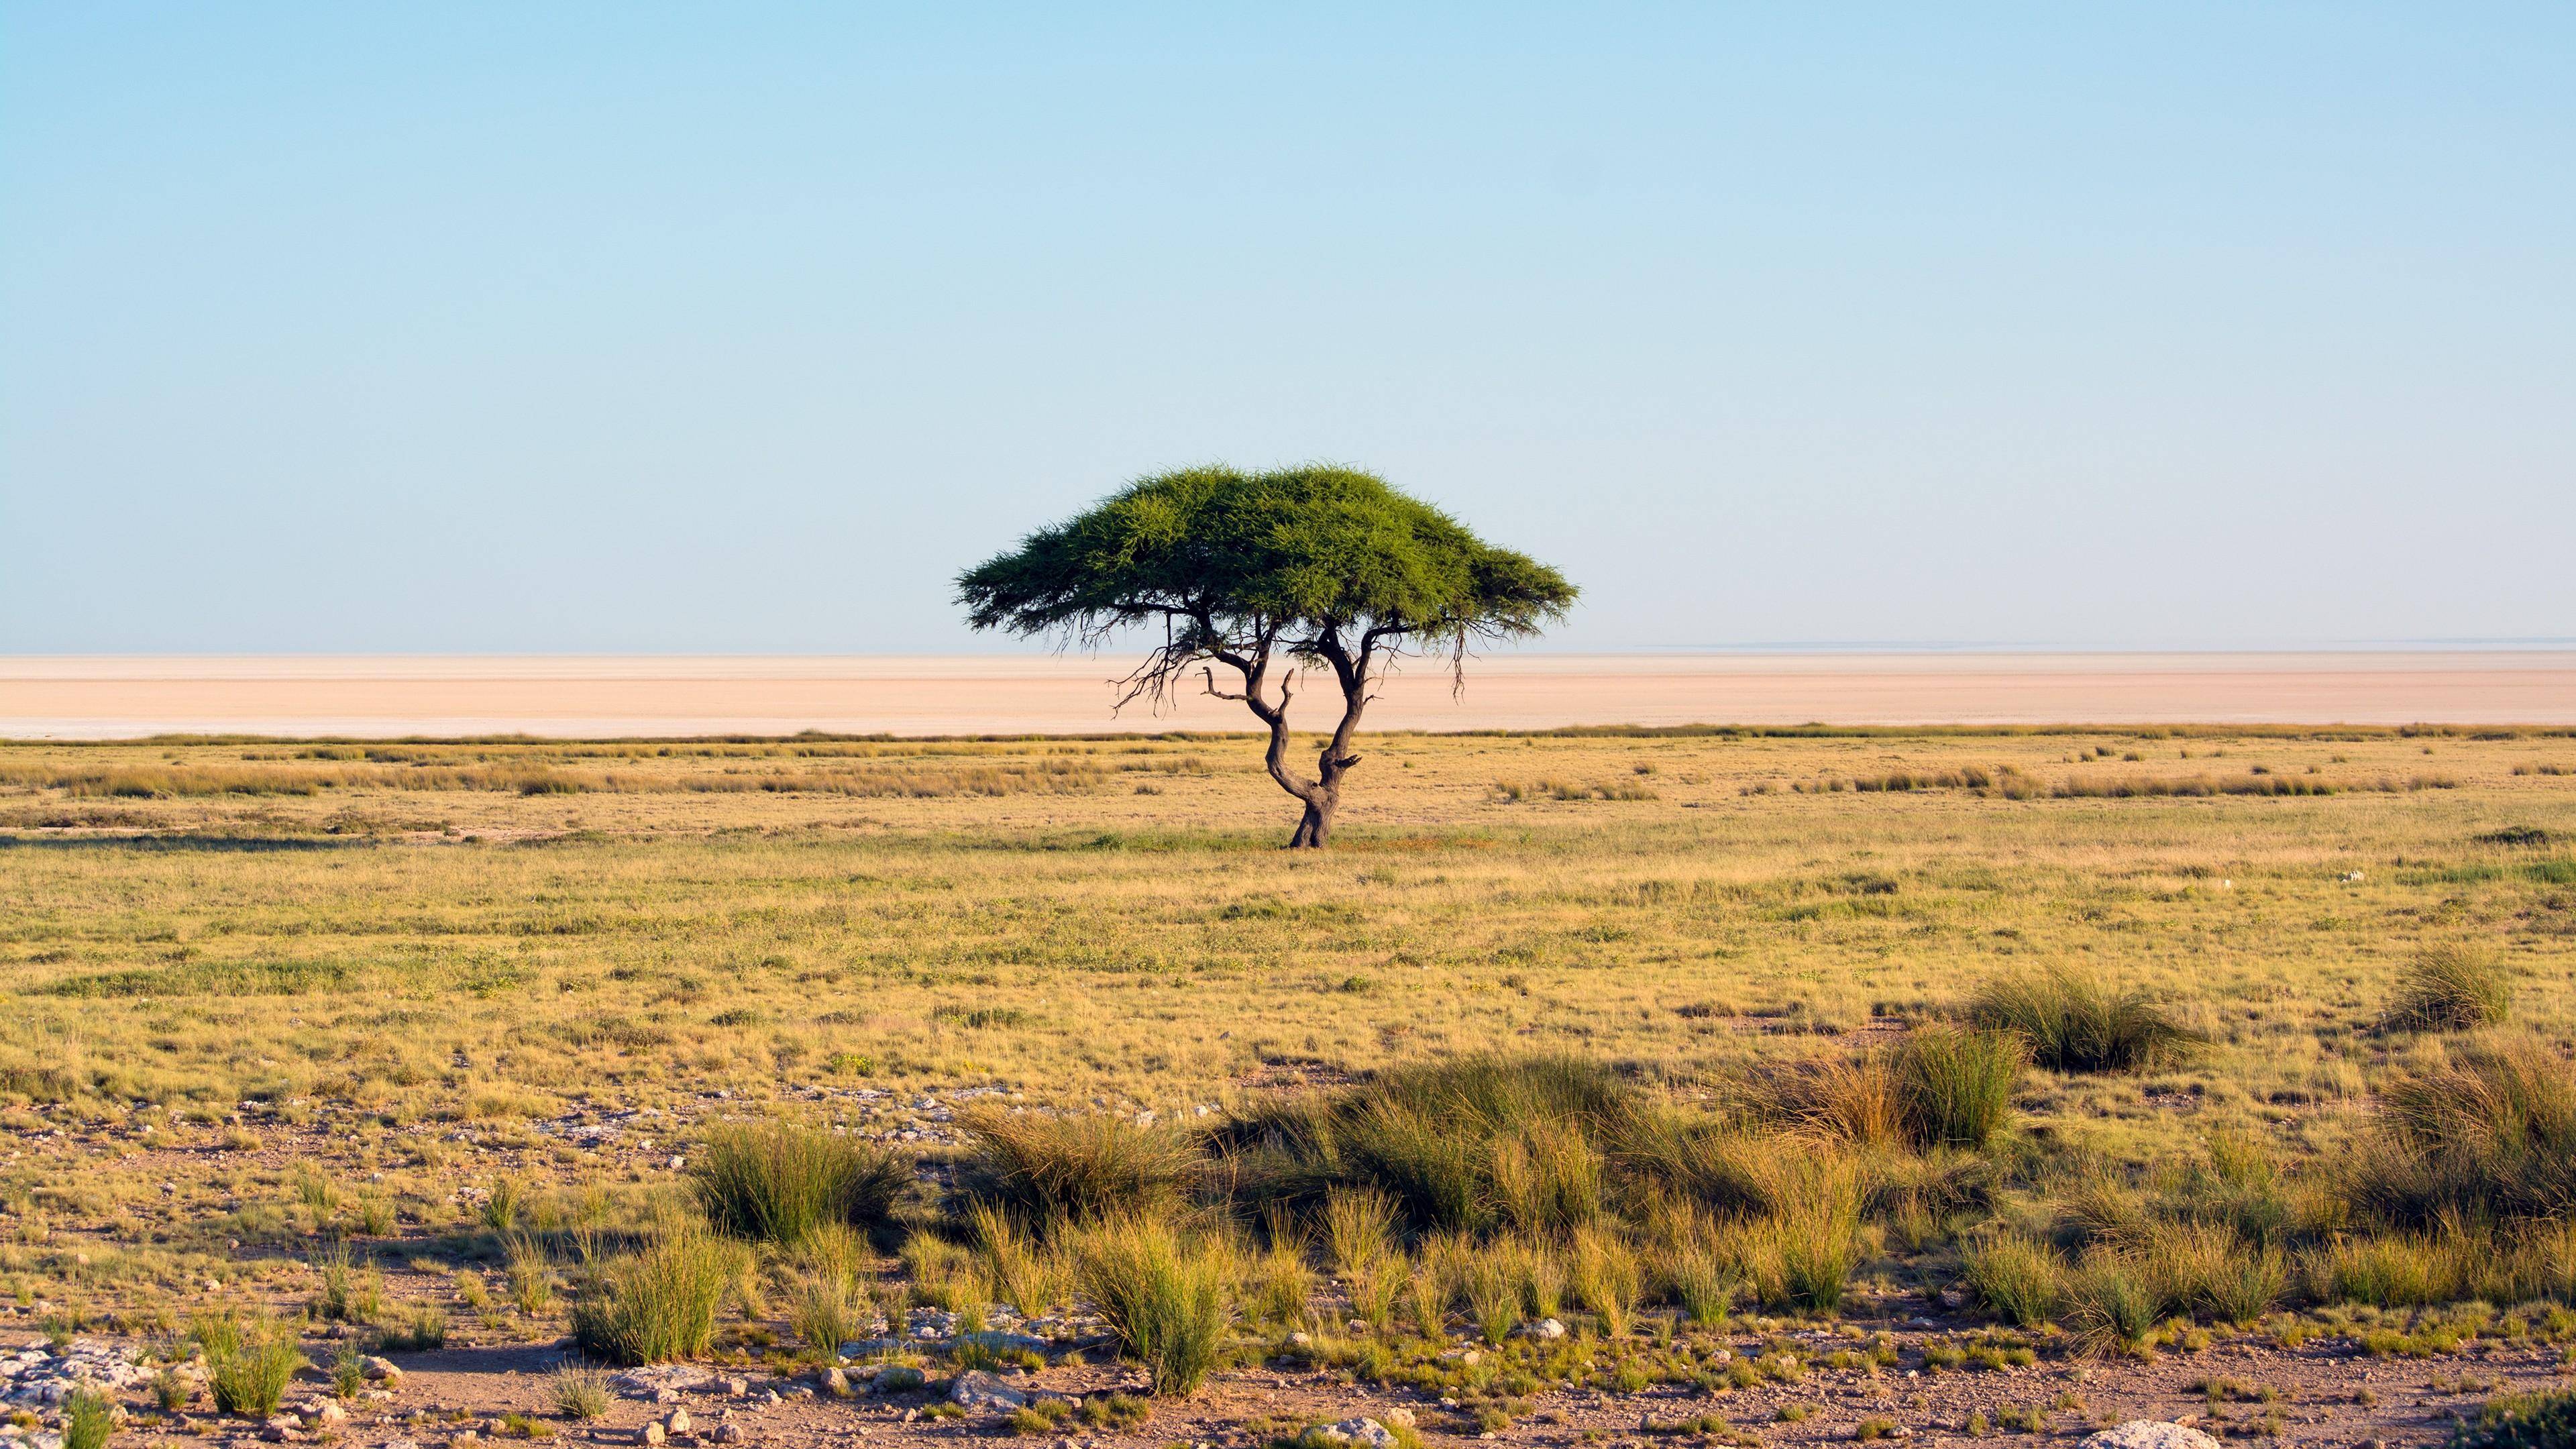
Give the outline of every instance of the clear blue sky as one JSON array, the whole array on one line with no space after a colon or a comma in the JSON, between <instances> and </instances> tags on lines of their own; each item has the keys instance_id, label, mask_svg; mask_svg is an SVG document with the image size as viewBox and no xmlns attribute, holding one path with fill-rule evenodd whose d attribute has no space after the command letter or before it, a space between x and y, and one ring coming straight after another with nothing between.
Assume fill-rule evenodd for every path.
<instances>
[{"instance_id":1,"label":"clear blue sky","mask_svg":"<svg viewBox=\"0 0 2576 1449\"><path fill-rule=\"evenodd\" d=\"M948 599L953 572L1140 472L1203 459L1355 461L1566 569L1587 591L1562 648L1881 640L2245 646L2361 639L2576 635L2576 5L1172 6L6 4L0 19L0 651L941 651L973 646Z\"/></svg>"}]
</instances>

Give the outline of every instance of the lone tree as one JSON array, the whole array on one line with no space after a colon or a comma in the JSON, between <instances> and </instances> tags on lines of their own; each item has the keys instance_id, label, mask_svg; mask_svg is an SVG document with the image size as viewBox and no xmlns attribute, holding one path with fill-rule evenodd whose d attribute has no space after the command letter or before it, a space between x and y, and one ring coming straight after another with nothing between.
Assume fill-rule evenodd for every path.
<instances>
[{"instance_id":1,"label":"lone tree","mask_svg":"<svg viewBox=\"0 0 2576 1449\"><path fill-rule=\"evenodd\" d=\"M1251 474L1213 465L1144 478L1070 521L1035 533L1014 549L960 575L957 594L975 626L1095 648L1129 626L1160 626L1163 640L1121 684L1119 709L1142 697L1160 705L1197 670L1213 697L1241 701L1269 730L1266 769L1304 808L1290 847L1321 847L1330 834L1358 723L1384 670L1404 652L1445 651L1460 685L1467 651L1475 642L1527 637L1563 614L1578 592L1560 573L1519 553L1487 545L1452 518L1362 471L1322 465ZM1341 715L1308 780L1291 769L1289 708L1299 675L1309 667L1328 668L1343 697ZM1221 664L1240 678L1240 689L1221 687L1213 669Z\"/></svg>"}]
</instances>

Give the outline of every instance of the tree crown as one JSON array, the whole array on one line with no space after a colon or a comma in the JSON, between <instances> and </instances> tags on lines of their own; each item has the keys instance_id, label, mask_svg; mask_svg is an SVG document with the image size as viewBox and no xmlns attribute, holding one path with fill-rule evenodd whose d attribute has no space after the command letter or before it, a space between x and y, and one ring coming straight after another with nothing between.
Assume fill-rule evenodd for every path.
<instances>
[{"instance_id":1,"label":"tree crown","mask_svg":"<svg viewBox=\"0 0 2576 1449\"><path fill-rule=\"evenodd\" d=\"M1278 644L1301 656L1354 630L1367 648L1438 640L1461 652L1473 641L1529 636L1564 612L1578 592L1560 573L1520 553L1488 545L1448 515L1359 470L1309 465L1259 473L1207 465L1148 477L958 577L959 596L974 627L1097 642L1124 625L1161 622L1171 631L1157 657L1167 669L1199 655Z\"/></svg>"}]
</instances>

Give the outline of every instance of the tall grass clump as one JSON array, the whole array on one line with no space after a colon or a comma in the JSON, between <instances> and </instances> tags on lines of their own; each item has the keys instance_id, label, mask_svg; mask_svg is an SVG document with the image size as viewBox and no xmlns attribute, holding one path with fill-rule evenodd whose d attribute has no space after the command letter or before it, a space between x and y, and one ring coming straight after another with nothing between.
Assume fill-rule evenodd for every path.
<instances>
[{"instance_id":1,"label":"tall grass clump","mask_svg":"<svg viewBox=\"0 0 2576 1449\"><path fill-rule=\"evenodd\" d=\"M1395 1203L1400 1227L1409 1233L1487 1232L1499 1226L1558 1232L1594 1220L1604 1211L1611 1175L1604 1149L1635 1106L1633 1092L1603 1065L1569 1057L1480 1055L1393 1070L1321 1098L1279 1103L1233 1119L1210 1136L1209 1145L1245 1196L1313 1208L1334 1188L1375 1188Z\"/></svg>"},{"instance_id":2,"label":"tall grass clump","mask_svg":"<svg viewBox=\"0 0 2576 1449\"><path fill-rule=\"evenodd\" d=\"M2455 944L2431 947L2417 953L2401 971L2398 989L2383 1022L2389 1029L2407 1031L2448 1031L2469 1030L2502 1022L2510 1013L2512 988L2509 975L2492 957L2474 948Z\"/></svg>"},{"instance_id":3,"label":"tall grass clump","mask_svg":"<svg viewBox=\"0 0 2576 1449\"><path fill-rule=\"evenodd\" d=\"M723 1232L749 1240L795 1244L828 1224L864 1226L885 1222L910 1177L895 1156L825 1130L788 1123L721 1129L697 1153L691 1170L692 1186L709 1222Z\"/></svg>"},{"instance_id":4,"label":"tall grass clump","mask_svg":"<svg viewBox=\"0 0 2576 1449\"><path fill-rule=\"evenodd\" d=\"M2141 991L2120 992L2064 967L2005 975L1987 983L1969 1002L1966 1015L1972 1025L1986 1030L2012 1033L2024 1041L2034 1062L2052 1070L2071 1072L2137 1071L2150 1069L2178 1057L2196 1038Z\"/></svg>"},{"instance_id":5,"label":"tall grass clump","mask_svg":"<svg viewBox=\"0 0 2576 1449\"><path fill-rule=\"evenodd\" d=\"M1223 1356L1232 1314L1230 1287L1237 1274L1233 1253L1216 1237L1186 1239L1169 1222L1129 1216L1101 1220L1077 1233L1072 1248L1079 1284L1107 1324L1123 1355L1144 1368L1151 1392L1161 1397L1194 1392Z\"/></svg>"},{"instance_id":6,"label":"tall grass clump","mask_svg":"<svg viewBox=\"0 0 2576 1449\"><path fill-rule=\"evenodd\" d=\"M1063 1297L1066 1287L1064 1269L1060 1255L1027 1232L1006 1213L991 1203L976 1203L970 1211L968 1225L983 1266L984 1276L998 1297L1025 1317L1039 1317Z\"/></svg>"},{"instance_id":7,"label":"tall grass clump","mask_svg":"<svg viewBox=\"0 0 2576 1449\"><path fill-rule=\"evenodd\" d=\"M844 1344L865 1336L873 1321L867 1304L846 1279L829 1276L810 1279L799 1285L789 1306L788 1325L792 1334L816 1358L828 1364Z\"/></svg>"},{"instance_id":8,"label":"tall grass clump","mask_svg":"<svg viewBox=\"0 0 2576 1449\"><path fill-rule=\"evenodd\" d=\"M2536 1039L2528 1037L2472 1047L2445 1064L2401 1080L2383 1093L2383 1133L2357 1156L2349 1188L2356 1207L2395 1227L2426 1228L2457 1221L2563 1218L2576 1211L2576 1072L2565 1057Z\"/></svg>"},{"instance_id":9,"label":"tall grass clump","mask_svg":"<svg viewBox=\"0 0 2576 1449\"><path fill-rule=\"evenodd\" d=\"M2145 1272L2122 1254L2099 1252L2089 1255L2069 1280L2066 1320L2079 1346L2092 1353L2139 1352L2160 1318L2162 1305Z\"/></svg>"},{"instance_id":10,"label":"tall grass clump","mask_svg":"<svg viewBox=\"0 0 2576 1449\"><path fill-rule=\"evenodd\" d=\"M1754 1222L1744 1238L1747 1273L1765 1301L1820 1313L1838 1308L1862 1250L1860 1231L1866 1184L1861 1164L1850 1156L1830 1152L1812 1151L1780 1154L1768 1159L1764 1186L1769 1215Z\"/></svg>"},{"instance_id":11,"label":"tall grass clump","mask_svg":"<svg viewBox=\"0 0 2576 1449\"><path fill-rule=\"evenodd\" d=\"M210 1392L220 1412L262 1418L275 1412L294 1374L308 1364L292 1327L264 1318L246 1326L229 1317L201 1321L192 1332L204 1353Z\"/></svg>"},{"instance_id":12,"label":"tall grass clump","mask_svg":"<svg viewBox=\"0 0 2576 1449\"><path fill-rule=\"evenodd\" d=\"M2576 1389L2502 1395L2485 1403L2475 1418L2458 1423L2449 1438L2445 1449L2563 1449L2576 1444Z\"/></svg>"},{"instance_id":13,"label":"tall grass clump","mask_svg":"<svg viewBox=\"0 0 2576 1449\"><path fill-rule=\"evenodd\" d=\"M1042 1233L1113 1216L1148 1215L1177 1201L1195 1159L1188 1143L1169 1130L1129 1123L1108 1115L1066 1116L990 1111L969 1116L963 1124L974 1144L961 1172L961 1192L968 1201L990 1204Z\"/></svg>"},{"instance_id":14,"label":"tall grass clump","mask_svg":"<svg viewBox=\"0 0 2576 1449\"><path fill-rule=\"evenodd\" d=\"M2064 1302L2066 1267L2053 1249L2026 1234L2004 1231L1981 1236L1964 1245L1961 1262L1963 1284L1975 1300L2008 1323L2026 1328L2056 1318Z\"/></svg>"},{"instance_id":15,"label":"tall grass clump","mask_svg":"<svg viewBox=\"0 0 2576 1449\"><path fill-rule=\"evenodd\" d=\"M587 1357L614 1364L635 1365L675 1361L703 1355L712 1341L716 1316L742 1265L741 1249L691 1223L668 1222L638 1251L595 1266L570 1314L574 1340Z\"/></svg>"},{"instance_id":16,"label":"tall grass clump","mask_svg":"<svg viewBox=\"0 0 2576 1449\"><path fill-rule=\"evenodd\" d=\"M1374 1189L1336 1189L1327 1194L1323 1215L1326 1247L1335 1270L1346 1281L1368 1276L1391 1252L1397 1209L1391 1197Z\"/></svg>"},{"instance_id":17,"label":"tall grass clump","mask_svg":"<svg viewBox=\"0 0 2576 1449\"><path fill-rule=\"evenodd\" d=\"M113 1431L116 1410L106 1396L93 1389L81 1388L66 1395L62 1400L61 1449L104 1449Z\"/></svg>"},{"instance_id":18,"label":"tall grass clump","mask_svg":"<svg viewBox=\"0 0 2576 1449\"><path fill-rule=\"evenodd\" d=\"M1620 1339L1628 1336L1643 1286L1639 1259L1629 1244L1612 1231L1593 1229L1575 1234L1569 1257L1568 1285L1577 1303L1596 1317L1606 1338Z\"/></svg>"},{"instance_id":19,"label":"tall grass clump","mask_svg":"<svg viewBox=\"0 0 2576 1449\"><path fill-rule=\"evenodd\" d=\"M2000 1031L1966 1031L1931 1025L1912 1031L1894 1055L1898 1097L1907 1135L1920 1146L1982 1149L2009 1125L2012 1098L2027 1062L2027 1050L2019 1036Z\"/></svg>"}]
</instances>

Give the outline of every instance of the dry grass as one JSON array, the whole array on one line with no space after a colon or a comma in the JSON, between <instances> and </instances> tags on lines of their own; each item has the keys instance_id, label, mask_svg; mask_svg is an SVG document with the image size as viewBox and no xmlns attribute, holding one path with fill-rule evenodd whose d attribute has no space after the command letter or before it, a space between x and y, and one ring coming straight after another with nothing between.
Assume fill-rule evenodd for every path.
<instances>
[{"instance_id":1,"label":"dry grass","mask_svg":"<svg viewBox=\"0 0 2576 1449\"><path fill-rule=\"evenodd\" d=\"M2533 742L2418 733L1810 732L1373 738L1336 850L1283 858L1272 789L1238 741L0 746L0 1114L162 1152L147 1174L33 1157L9 1176L15 1283L102 1311L202 1299L226 1239L311 1250L312 1234L480 1239L469 1214L513 1177L530 1185L504 1225L566 1252L567 1188L601 1169L560 1134L601 1107L778 1109L884 1137L922 1092L1004 1091L953 1207L1004 1210L1015 1246L925 1266L937 1297L1061 1297L1068 1267L1038 1235L1051 1223L1215 1200L1309 1233L1334 1186L1385 1192L1400 1224L1365 1284L1372 1315L1524 1317L1566 1288L1578 1234L1616 1233L1645 1264L1643 1299L1714 1315L1734 1290L1776 1309L1821 1304L1876 1280L1949 1272L1963 1237L2003 1226L2118 1253L2149 1295L2232 1316L2286 1273L2283 1300L2553 1291L2547 1159L2549 1081L2487 1058L2559 1063L2576 1023L2576 786L2528 765ZM2133 1071L2006 1073L2000 1060L1909 1057L1905 1045L1971 1042L1941 1025L1990 980L2044 980L2059 967L2095 984L2115 1025L2131 992L2196 1046L2119 1056ZM2380 1028L2420 950L2471 943L2516 983L2511 1037L2488 1043ZM1745 1079L1820 1083L1804 1131L1854 1144L1834 1181L1783 1181L1775 1145L1710 1104ZM640 1198L706 1147L702 1128L638 1122L604 1189ZM2171 779L2406 781L2438 771L2455 789L2172 794ZM1340 1322L1289 1301L1310 1264L1239 1268L1268 1321ZM191 793L234 777L279 782L345 771L310 793ZM2445 1205L2496 1224L2468 1250L2437 1247ZM841 776L936 786L833 791L764 783ZM1903 776L1912 788L1799 792L1797 781ZM603 1314L615 1274L581 1275L575 1311ZM445 1290L466 1331L507 1305ZM147 794L83 793L119 773L170 780ZM1660 1232L1658 1196L1687 1203L1703 1228ZM2267 1167L2217 1163L2219 1141L2259 1142ZM2419 1088L2495 1106L2454 1123ZM1536 1074L1490 1070L1495 1048L1557 1064ZM274 1161L319 1140L312 1184ZM1287 1083L1358 1079L1369 1091L1298 1093ZM1568 784L1497 799L1497 778ZM281 1281L274 1302L312 1302L310 1280ZM2084 789L2002 790L2005 774ZM1201 1161L1194 1134L1235 1134Z\"/></svg>"}]
</instances>

